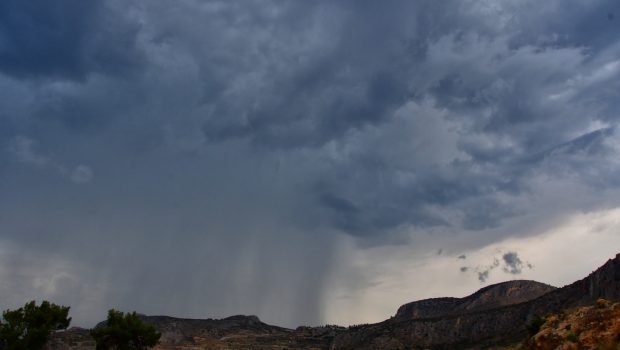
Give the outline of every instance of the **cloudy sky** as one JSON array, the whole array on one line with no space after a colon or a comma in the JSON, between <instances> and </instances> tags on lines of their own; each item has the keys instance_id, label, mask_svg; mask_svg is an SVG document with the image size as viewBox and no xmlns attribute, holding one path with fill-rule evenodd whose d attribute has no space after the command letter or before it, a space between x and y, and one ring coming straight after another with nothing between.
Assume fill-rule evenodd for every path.
<instances>
[{"instance_id":1,"label":"cloudy sky","mask_svg":"<svg viewBox=\"0 0 620 350\"><path fill-rule=\"evenodd\" d=\"M285 326L374 322L393 315L400 304L425 297L466 295L483 286L508 279L533 279L559 286L581 278L620 250L620 4L617 0L479 1L269 1L163 1L5 0L0 7L0 307L15 308L34 298L70 305L75 325L90 326L104 318L108 308L185 317L223 317L235 314L255 314L267 322Z\"/></svg>"}]
</instances>

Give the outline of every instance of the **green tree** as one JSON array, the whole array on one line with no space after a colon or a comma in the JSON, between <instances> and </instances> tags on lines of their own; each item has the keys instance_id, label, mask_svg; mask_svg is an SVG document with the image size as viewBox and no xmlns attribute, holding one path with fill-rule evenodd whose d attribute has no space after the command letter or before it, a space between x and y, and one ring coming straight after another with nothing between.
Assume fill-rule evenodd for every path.
<instances>
[{"instance_id":1,"label":"green tree","mask_svg":"<svg viewBox=\"0 0 620 350\"><path fill-rule=\"evenodd\" d=\"M34 300L24 306L16 310L7 310L3 312L0 322L0 350L35 350L42 349L45 344L50 333L53 331L65 329L69 326L71 319L68 317L69 307L60 306L44 300L38 307Z\"/></svg>"},{"instance_id":2,"label":"green tree","mask_svg":"<svg viewBox=\"0 0 620 350\"><path fill-rule=\"evenodd\" d=\"M136 312L129 313L125 313L111 309L108 313L106 324L91 330L91 334L96 342L96 350L103 350L113 349L120 350L144 350L157 344L161 335L152 325L147 324L142 321Z\"/></svg>"}]
</instances>

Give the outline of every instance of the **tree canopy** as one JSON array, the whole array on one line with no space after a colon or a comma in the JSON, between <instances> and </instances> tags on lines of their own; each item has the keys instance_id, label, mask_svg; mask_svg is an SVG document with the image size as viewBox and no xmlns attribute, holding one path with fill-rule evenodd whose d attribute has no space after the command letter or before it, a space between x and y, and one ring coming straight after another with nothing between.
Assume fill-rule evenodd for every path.
<instances>
[{"instance_id":1,"label":"tree canopy","mask_svg":"<svg viewBox=\"0 0 620 350\"><path fill-rule=\"evenodd\" d=\"M136 312L128 313L124 313L113 309L109 310L107 320L105 325L97 327L90 332L96 342L96 350L103 350L114 349L123 350L144 350L157 344L161 335L153 326L144 322Z\"/></svg>"},{"instance_id":2,"label":"tree canopy","mask_svg":"<svg viewBox=\"0 0 620 350\"><path fill-rule=\"evenodd\" d=\"M44 300L38 307L34 300L20 308L15 310L7 310L3 312L0 322L0 350L35 350L42 349L45 344L50 333L53 331L65 329L69 326L71 320L68 316L70 307L60 306Z\"/></svg>"}]
</instances>

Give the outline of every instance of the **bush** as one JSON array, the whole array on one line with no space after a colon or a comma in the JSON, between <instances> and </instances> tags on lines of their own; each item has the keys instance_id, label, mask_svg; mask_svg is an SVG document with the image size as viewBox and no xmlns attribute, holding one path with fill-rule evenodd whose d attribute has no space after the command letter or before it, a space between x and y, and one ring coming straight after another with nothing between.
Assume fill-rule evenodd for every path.
<instances>
[{"instance_id":1,"label":"bush","mask_svg":"<svg viewBox=\"0 0 620 350\"><path fill-rule=\"evenodd\" d=\"M96 342L96 350L103 350L113 349L124 350L145 350L158 344L161 334L151 325L147 324L142 321L136 312L129 313L125 313L111 309L108 313L108 317L105 325L91 330L91 334Z\"/></svg>"},{"instance_id":2,"label":"bush","mask_svg":"<svg viewBox=\"0 0 620 350\"><path fill-rule=\"evenodd\" d=\"M530 337L531 337L537 334L545 323L546 322L546 318L538 316L535 316L526 326L526 328Z\"/></svg>"},{"instance_id":3,"label":"bush","mask_svg":"<svg viewBox=\"0 0 620 350\"><path fill-rule=\"evenodd\" d=\"M43 301L40 306L36 305L35 301L31 301L23 307L13 311L7 310L3 312L0 324L0 350L35 350L42 349L47 341L49 334L53 331L65 329L69 326L71 319L68 317L69 307L61 306L51 303L47 301Z\"/></svg>"},{"instance_id":4,"label":"bush","mask_svg":"<svg viewBox=\"0 0 620 350\"><path fill-rule=\"evenodd\" d=\"M573 332L569 332L566 338L567 340L571 342L576 343L578 342L578 335Z\"/></svg>"},{"instance_id":5,"label":"bush","mask_svg":"<svg viewBox=\"0 0 620 350\"><path fill-rule=\"evenodd\" d=\"M607 300L603 298L599 298L596 302L596 306L599 308L605 308L609 306L610 304L611 303Z\"/></svg>"}]
</instances>

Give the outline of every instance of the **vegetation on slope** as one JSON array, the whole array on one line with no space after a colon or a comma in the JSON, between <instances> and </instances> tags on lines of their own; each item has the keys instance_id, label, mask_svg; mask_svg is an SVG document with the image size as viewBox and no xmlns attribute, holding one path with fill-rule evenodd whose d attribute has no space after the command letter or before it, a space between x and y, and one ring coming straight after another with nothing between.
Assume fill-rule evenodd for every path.
<instances>
[{"instance_id":1,"label":"vegetation on slope","mask_svg":"<svg viewBox=\"0 0 620 350\"><path fill-rule=\"evenodd\" d=\"M620 303L612 303L604 299L599 299L594 305L570 309L560 313L547 316L537 332L518 348L530 350L579 350L586 349L609 350L620 350Z\"/></svg>"}]
</instances>

